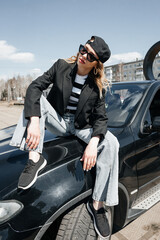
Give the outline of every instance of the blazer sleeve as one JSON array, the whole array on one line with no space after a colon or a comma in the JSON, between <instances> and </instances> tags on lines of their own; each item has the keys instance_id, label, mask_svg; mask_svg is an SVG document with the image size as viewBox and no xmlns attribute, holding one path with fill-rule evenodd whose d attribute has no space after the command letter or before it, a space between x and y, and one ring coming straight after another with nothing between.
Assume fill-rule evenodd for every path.
<instances>
[{"instance_id":1,"label":"blazer sleeve","mask_svg":"<svg viewBox=\"0 0 160 240\"><path fill-rule=\"evenodd\" d=\"M41 76L39 77L30 84L26 92L24 107L25 118L29 118L33 116L36 116L41 117L40 108L40 98L42 94L43 90L47 89L50 84L54 83L54 80L55 76L59 63L60 60L59 60L55 63L54 63L52 67Z\"/></svg>"},{"instance_id":2,"label":"blazer sleeve","mask_svg":"<svg viewBox=\"0 0 160 240\"><path fill-rule=\"evenodd\" d=\"M107 131L107 123L108 119L105 107L105 91L104 89L102 93L102 97L100 100L100 98L98 99L94 109L93 116L94 117L93 130L92 137L99 135L100 135L100 140L101 142L104 138Z\"/></svg>"}]
</instances>

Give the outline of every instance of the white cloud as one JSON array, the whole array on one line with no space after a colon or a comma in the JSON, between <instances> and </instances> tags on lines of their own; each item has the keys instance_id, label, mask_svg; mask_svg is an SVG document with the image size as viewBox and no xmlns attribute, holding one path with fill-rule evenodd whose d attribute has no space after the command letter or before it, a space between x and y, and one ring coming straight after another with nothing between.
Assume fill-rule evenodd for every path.
<instances>
[{"instance_id":1,"label":"white cloud","mask_svg":"<svg viewBox=\"0 0 160 240\"><path fill-rule=\"evenodd\" d=\"M107 66L117 64L123 62L127 62L136 61L136 59L141 59L143 58L141 54L137 52L130 52L126 53L120 54L111 55L111 58L106 62L105 66Z\"/></svg>"},{"instance_id":2,"label":"white cloud","mask_svg":"<svg viewBox=\"0 0 160 240\"><path fill-rule=\"evenodd\" d=\"M37 77L41 75L42 75L42 70L38 68L33 69L31 71L31 75L35 76L33 77Z\"/></svg>"},{"instance_id":3,"label":"white cloud","mask_svg":"<svg viewBox=\"0 0 160 240\"><path fill-rule=\"evenodd\" d=\"M18 50L13 46L8 44L6 41L2 40L0 42L0 60L10 60L16 62L21 62L26 63L34 61L34 54L29 52L18 52Z\"/></svg>"}]
</instances>

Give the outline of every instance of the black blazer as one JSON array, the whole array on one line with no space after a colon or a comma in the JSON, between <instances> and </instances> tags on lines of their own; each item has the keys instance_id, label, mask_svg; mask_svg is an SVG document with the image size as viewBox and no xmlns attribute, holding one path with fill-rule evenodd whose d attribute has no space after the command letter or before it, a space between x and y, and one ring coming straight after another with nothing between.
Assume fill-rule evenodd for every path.
<instances>
[{"instance_id":1,"label":"black blazer","mask_svg":"<svg viewBox=\"0 0 160 240\"><path fill-rule=\"evenodd\" d=\"M47 89L50 84L53 84L47 98L50 103L57 112L62 116L63 116L67 107L68 101L71 94L73 84L77 70L77 63L67 63L65 60L59 59L50 69L31 83L28 88L26 94L24 110L25 110L25 117L28 118L32 116L41 116L40 109L40 98L43 90ZM88 76L82 89L78 104L77 109L75 116L75 128L78 129L93 128L93 132L92 136L100 135L102 140L107 131L107 117L105 107L105 93L103 90L103 96L100 100L99 91L97 86L92 78Z\"/></svg>"}]
</instances>

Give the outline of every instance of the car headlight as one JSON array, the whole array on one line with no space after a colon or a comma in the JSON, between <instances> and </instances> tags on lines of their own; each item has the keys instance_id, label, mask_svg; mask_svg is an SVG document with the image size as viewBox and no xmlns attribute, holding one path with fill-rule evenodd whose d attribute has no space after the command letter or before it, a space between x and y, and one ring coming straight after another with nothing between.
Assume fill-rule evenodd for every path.
<instances>
[{"instance_id":1,"label":"car headlight","mask_svg":"<svg viewBox=\"0 0 160 240\"><path fill-rule=\"evenodd\" d=\"M5 201L0 201L0 224L1 224L7 221L12 218L20 212L23 208L23 204L20 202L16 200L3 200Z\"/></svg>"}]
</instances>

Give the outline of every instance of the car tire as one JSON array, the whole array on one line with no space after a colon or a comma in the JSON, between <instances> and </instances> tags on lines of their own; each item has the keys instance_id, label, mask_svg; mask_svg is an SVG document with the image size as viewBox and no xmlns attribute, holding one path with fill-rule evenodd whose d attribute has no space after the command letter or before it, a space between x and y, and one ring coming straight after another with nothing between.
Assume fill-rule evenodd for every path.
<instances>
[{"instance_id":1,"label":"car tire","mask_svg":"<svg viewBox=\"0 0 160 240\"><path fill-rule=\"evenodd\" d=\"M85 240L99 240L102 239L98 237L94 229L93 222L91 217L90 214L89 214L85 204L83 203L66 214L63 218L60 225L57 235L56 240L80 240L78 239ZM108 211L106 213L108 216L109 222L112 230L113 222L113 208L105 208L107 207L104 208ZM110 237L106 239L108 240L111 238Z\"/></svg>"}]
</instances>

